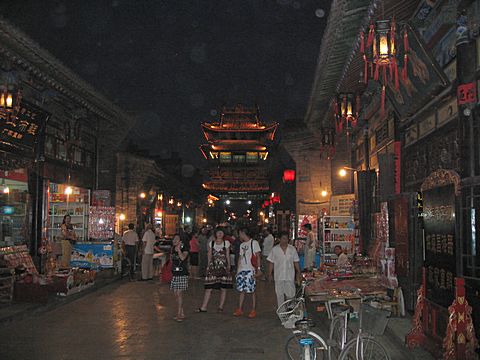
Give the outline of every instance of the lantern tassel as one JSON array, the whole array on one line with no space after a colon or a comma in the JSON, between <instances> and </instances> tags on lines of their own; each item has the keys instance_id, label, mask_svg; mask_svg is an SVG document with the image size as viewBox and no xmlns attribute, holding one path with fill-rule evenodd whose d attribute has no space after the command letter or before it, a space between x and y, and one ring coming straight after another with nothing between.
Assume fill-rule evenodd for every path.
<instances>
[{"instance_id":1,"label":"lantern tassel","mask_svg":"<svg viewBox=\"0 0 480 360\"><path fill-rule=\"evenodd\" d=\"M385 85L382 85L381 102L381 116L383 117L385 113L385 103L386 89Z\"/></svg>"},{"instance_id":2,"label":"lantern tassel","mask_svg":"<svg viewBox=\"0 0 480 360\"><path fill-rule=\"evenodd\" d=\"M373 44L375 32L375 26L372 22L372 24L370 24L368 37L367 40L367 48L369 48Z\"/></svg>"},{"instance_id":3,"label":"lantern tassel","mask_svg":"<svg viewBox=\"0 0 480 360\"><path fill-rule=\"evenodd\" d=\"M364 57L364 83L367 84L368 82L368 62L366 56L367 55L362 56Z\"/></svg>"},{"instance_id":4,"label":"lantern tassel","mask_svg":"<svg viewBox=\"0 0 480 360\"><path fill-rule=\"evenodd\" d=\"M385 65L383 66L382 67L382 77L383 77L382 81L383 85L387 84L387 66Z\"/></svg>"},{"instance_id":5,"label":"lantern tassel","mask_svg":"<svg viewBox=\"0 0 480 360\"><path fill-rule=\"evenodd\" d=\"M360 33L360 53L363 54L365 53L364 35L364 33L362 30Z\"/></svg>"},{"instance_id":6,"label":"lantern tassel","mask_svg":"<svg viewBox=\"0 0 480 360\"><path fill-rule=\"evenodd\" d=\"M360 95L357 95L356 98L356 103L355 116L356 114L354 121L354 122L356 126L356 121L357 121L360 111L360 102L361 100Z\"/></svg>"},{"instance_id":7,"label":"lantern tassel","mask_svg":"<svg viewBox=\"0 0 480 360\"><path fill-rule=\"evenodd\" d=\"M404 57L404 65L402 71L402 79L405 83L408 79L408 75L407 71L408 65L408 54L405 54Z\"/></svg>"},{"instance_id":8,"label":"lantern tassel","mask_svg":"<svg viewBox=\"0 0 480 360\"><path fill-rule=\"evenodd\" d=\"M404 34L403 38L404 42L404 53L408 53L409 49L408 36L408 34L406 30L404 30Z\"/></svg>"},{"instance_id":9,"label":"lantern tassel","mask_svg":"<svg viewBox=\"0 0 480 360\"><path fill-rule=\"evenodd\" d=\"M379 69L380 65L377 63L375 67L374 80L377 81L379 80Z\"/></svg>"},{"instance_id":10,"label":"lantern tassel","mask_svg":"<svg viewBox=\"0 0 480 360\"><path fill-rule=\"evenodd\" d=\"M399 80L398 67L398 63L397 63L395 58L393 59L394 73L394 85L396 90L398 91L399 89Z\"/></svg>"}]
</instances>

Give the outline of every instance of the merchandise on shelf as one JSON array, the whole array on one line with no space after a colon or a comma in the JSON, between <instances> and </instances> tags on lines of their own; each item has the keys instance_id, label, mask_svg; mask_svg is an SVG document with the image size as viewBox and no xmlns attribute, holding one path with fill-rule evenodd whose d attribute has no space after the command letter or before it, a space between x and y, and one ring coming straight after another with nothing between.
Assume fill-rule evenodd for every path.
<instances>
[{"instance_id":1,"label":"merchandise on shelf","mask_svg":"<svg viewBox=\"0 0 480 360\"><path fill-rule=\"evenodd\" d=\"M323 243L323 247L322 251L324 263L328 265L335 265L337 256L334 253L335 246L339 245L347 255L351 256L358 252L358 245L356 235L357 230L353 218L350 216L325 216L322 221Z\"/></svg>"}]
</instances>

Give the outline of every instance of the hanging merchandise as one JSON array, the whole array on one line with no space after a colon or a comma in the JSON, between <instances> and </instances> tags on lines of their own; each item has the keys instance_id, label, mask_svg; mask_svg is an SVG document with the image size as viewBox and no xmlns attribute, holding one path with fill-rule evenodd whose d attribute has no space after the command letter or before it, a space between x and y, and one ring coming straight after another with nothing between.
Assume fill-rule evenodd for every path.
<instances>
[{"instance_id":1,"label":"hanging merchandise","mask_svg":"<svg viewBox=\"0 0 480 360\"><path fill-rule=\"evenodd\" d=\"M385 109L385 103L386 87L388 83L393 83L394 88L399 90L399 65L397 59L397 49L398 45L395 19L390 20L379 20L370 24L366 40L363 29L360 33L360 53L364 62L364 68L363 73L365 84L370 77L381 85L381 113L383 117ZM402 37L404 42L403 67L401 71L402 81L407 82L408 54L408 34L406 28L402 32Z\"/></svg>"}]
</instances>

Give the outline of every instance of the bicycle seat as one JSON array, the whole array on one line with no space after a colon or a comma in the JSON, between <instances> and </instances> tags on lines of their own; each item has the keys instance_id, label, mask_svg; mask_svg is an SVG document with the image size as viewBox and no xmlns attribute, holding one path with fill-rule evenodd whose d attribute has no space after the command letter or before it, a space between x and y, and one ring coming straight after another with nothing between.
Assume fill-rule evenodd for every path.
<instances>
[{"instance_id":1,"label":"bicycle seat","mask_svg":"<svg viewBox=\"0 0 480 360\"><path fill-rule=\"evenodd\" d=\"M315 322L311 319L305 318L298 320L295 322L295 326L298 327L309 327L307 328L313 327L315 326Z\"/></svg>"},{"instance_id":2,"label":"bicycle seat","mask_svg":"<svg viewBox=\"0 0 480 360\"><path fill-rule=\"evenodd\" d=\"M338 315L343 313L345 312L349 313L354 311L353 310L352 306L345 304L338 303L334 303L332 304L331 305L331 309L333 314Z\"/></svg>"}]
</instances>

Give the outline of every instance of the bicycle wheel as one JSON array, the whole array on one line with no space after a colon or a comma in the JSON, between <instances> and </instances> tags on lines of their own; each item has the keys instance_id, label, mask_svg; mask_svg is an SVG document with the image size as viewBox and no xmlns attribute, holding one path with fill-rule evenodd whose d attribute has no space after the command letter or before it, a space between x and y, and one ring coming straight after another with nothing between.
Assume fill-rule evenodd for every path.
<instances>
[{"instance_id":1,"label":"bicycle wheel","mask_svg":"<svg viewBox=\"0 0 480 360\"><path fill-rule=\"evenodd\" d=\"M285 345L285 350L288 360L322 360L327 359L326 352L327 346L324 340L317 334L313 332L309 331L305 337L299 330L295 330L287 339ZM300 343L300 340L307 338L312 339L312 344L306 352L304 348ZM309 353L309 358L305 358L305 353Z\"/></svg>"},{"instance_id":2,"label":"bicycle wheel","mask_svg":"<svg viewBox=\"0 0 480 360\"><path fill-rule=\"evenodd\" d=\"M347 341L346 337L344 333L344 320L342 316L335 316L332 321L330 326L329 343L328 342L329 347L328 352L329 350L329 359L338 359L339 355Z\"/></svg>"},{"instance_id":3,"label":"bicycle wheel","mask_svg":"<svg viewBox=\"0 0 480 360\"><path fill-rule=\"evenodd\" d=\"M361 336L359 340L356 337L348 342L345 348L340 354L339 360L390 360L386 350L379 342L375 340L370 337L365 336ZM357 339L358 341L358 348L357 345Z\"/></svg>"}]
</instances>

